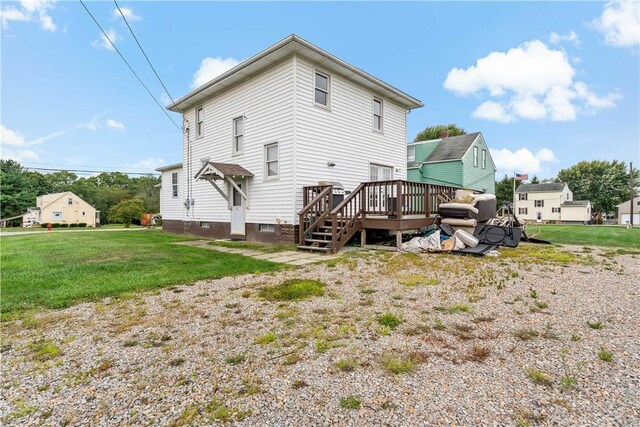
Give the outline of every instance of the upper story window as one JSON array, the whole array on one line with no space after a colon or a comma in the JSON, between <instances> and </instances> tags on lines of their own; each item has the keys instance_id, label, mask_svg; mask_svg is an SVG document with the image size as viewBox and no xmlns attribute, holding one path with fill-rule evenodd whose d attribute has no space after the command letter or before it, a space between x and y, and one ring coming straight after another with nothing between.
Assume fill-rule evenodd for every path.
<instances>
[{"instance_id":1,"label":"upper story window","mask_svg":"<svg viewBox=\"0 0 640 427\"><path fill-rule=\"evenodd\" d=\"M537 207L544 207L544 200L535 200L534 202L534 206Z\"/></svg>"},{"instance_id":2,"label":"upper story window","mask_svg":"<svg viewBox=\"0 0 640 427\"><path fill-rule=\"evenodd\" d=\"M277 177L279 174L279 152L278 143L274 143L265 146L265 165L266 177L269 178Z\"/></svg>"},{"instance_id":3,"label":"upper story window","mask_svg":"<svg viewBox=\"0 0 640 427\"><path fill-rule=\"evenodd\" d=\"M315 103L324 106L329 106L329 96L330 87L329 76L323 73L316 71L315 74L315 93L314 97Z\"/></svg>"},{"instance_id":4,"label":"upper story window","mask_svg":"<svg viewBox=\"0 0 640 427\"><path fill-rule=\"evenodd\" d=\"M244 147L244 117L238 117L233 120L233 154L243 153Z\"/></svg>"},{"instance_id":5,"label":"upper story window","mask_svg":"<svg viewBox=\"0 0 640 427\"><path fill-rule=\"evenodd\" d=\"M519 200L521 201L525 200L524 201L528 200L528 196L527 198L528 193L519 193Z\"/></svg>"},{"instance_id":6,"label":"upper story window","mask_svg":"<svg viewBox=\"0 0 640 427\"><path fill-rule=\"evenodd\" d=\"M204 127L204 111L202 106L196 108L195 113L196 128L195 130L196 134L196 138L204 136L203 135Z\"/></svg>"},{"instance_id":7,"label":"upper story window","mask_svg":"<svg viewBox=\"0 0 640 427\"><path fill-rule=\"evenodd\" d=\"M473 149L473 165L474 167L478 167L478 155L479 155L478 151L479 151L477 146L474 146Z\"/></svg>"},{"instance_id":8,"label":"upper story window","mask_svg":"<svg viewBox=\"0 0 640 427\"><path fill-rule=\"evenodd\" d=\"M373 98L373 129L377 131L383 131L383 101L377 98Z\"/></svg>"},{"instance_id":9,"label":"upper story window","mask_svg":"<svg viewBox=\"0 0 640 427\"><path fill-rule=\"evenodd\" d=\"M415 161L416 155L416 147L414 146L410 146L408 147L407 148L407 160L408 162L412 162Z\"/></svg>"},{"instance_id":10,"label":"upper story window","mask_svg":"<svg viewBox=\"0 0 640 427\"><path fill-rule=\"evenodd\" d=\"M485 149L482 150L481 164L482 169L486 169L486 167L487 153Z\"/></svg>"},{"instance_id":11,"label":"upper story window","mask_svg":"<svg viewBox=\"0 0 640 427\"><path fill-rule=\"evenodd\" d=\"M73 204L73 198L69 197L68 200L68 204L71 205Z\"/></svg>"},{"instance_id":12,"label":"upper story window","mask_svg":"<svg viewBox=\"0 0 640 427\"><path fill-rule=\"evenodd\" d=\"M176 172L172 173L172 197L178 197L178 174L179 173Z\"/></svg>"}]
</instances>

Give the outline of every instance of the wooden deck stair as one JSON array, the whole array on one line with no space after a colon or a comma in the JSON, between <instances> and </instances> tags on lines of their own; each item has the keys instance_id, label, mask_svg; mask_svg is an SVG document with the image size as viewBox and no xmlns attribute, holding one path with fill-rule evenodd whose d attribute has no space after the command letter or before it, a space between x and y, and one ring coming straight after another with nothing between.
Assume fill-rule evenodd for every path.
<instances>
[{"instance_id":1,"label":"wooden deck stair","mask_svg":"<svg viewBox=\"0 0 640 427\"><path fill-rule=\"evenodd\" d=\"M303 187L303 201L304 207L299 213L299 224L298 249L302 250L335 253L341 249L355 234L368 228L394 230L401 235L401 230L419 228L433 223L432 215L437 212L438 205L443 201L450 200L457 188L400 180L380 181L362 183L337 206L333 207L333 187L329 185Z\"/></svg>"}]
</instances>

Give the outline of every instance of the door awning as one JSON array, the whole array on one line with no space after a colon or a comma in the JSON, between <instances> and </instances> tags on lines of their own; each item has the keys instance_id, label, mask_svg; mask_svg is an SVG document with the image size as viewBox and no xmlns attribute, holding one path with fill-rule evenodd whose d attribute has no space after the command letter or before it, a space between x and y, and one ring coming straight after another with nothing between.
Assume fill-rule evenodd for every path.
<instances>
[{"instance_id":1,"label":"door awning","mask_svg":"<svg viewBox=\"0 0 640 427\"><path fill-rule=\"evenodd\" d=\"M224 180L228 178L239 178L254 177L254 174L238 164L211 162L206 162L193 178L211 181L212 180Z\"/></svg>"}]
</instances>

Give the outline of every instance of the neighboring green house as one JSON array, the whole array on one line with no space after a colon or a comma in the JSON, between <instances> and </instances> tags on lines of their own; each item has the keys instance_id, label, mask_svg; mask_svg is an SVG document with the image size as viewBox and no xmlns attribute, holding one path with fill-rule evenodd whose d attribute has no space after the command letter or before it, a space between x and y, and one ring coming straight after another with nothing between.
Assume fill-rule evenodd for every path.
<instances>
[{"instance_id":1,"label":"neighboring green house","mask_svg":"<svg viewBox=\"0 0 640 427\"><path fill-rule=\"evenodd\" d=\"M407 175L409 181L426 182L434 184L455 186L495 194L495 175L496 169L488 148L481 133L477 132L452 137L409 143L407 150Z\"/></svg>"}]
</instances>

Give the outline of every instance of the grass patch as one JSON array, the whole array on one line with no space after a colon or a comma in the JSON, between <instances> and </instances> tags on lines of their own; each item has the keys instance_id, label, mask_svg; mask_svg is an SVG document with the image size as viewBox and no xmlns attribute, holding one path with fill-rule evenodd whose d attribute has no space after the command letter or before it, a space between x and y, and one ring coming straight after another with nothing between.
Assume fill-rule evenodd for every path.
<instances>
[{"instance_id":1,"label":"grass patch","mask_svg":"<svg viewBox=\"0 0 640 427\"><path fill-rule=\"evenodd\" d=\"M491 352L489 348L485 346L474 345L469 351L466 358L471 361L478 362L482 362L489 356Z\"/></svg>"},{"instance_id":2,"label":"grass patch","mask_svg":"<svg viewBox=\"0 0 640 427\"><path fill-rule=\"evenodd\" d=\"M361 405L361 400L358 398L354 396L347 396L349 397L341 398L340 401L340 407L344 409L359 409Z\"/></svg>"},{"instance_id":3,"label":"grass patch","mask_svg":"<svg viewBox=\"0 0 640 427\"><path fill-rule=\"evenodd\" d=\"M527 234L531 236L539 231L538 238L561 244L584 245L606 247L616 247L640 249L640 228L627 229L625 226L593 226L571 225L536 225L527 227Z\"/></svg>"},{"instance_id":4,"label":"grass patch","mask_svg":"<svg viewBox=\"0 0 640 427\"><path fill-rule=\"evenodd\" d=\"M60 355L61 351L59 347L54 343L50 340L40 340L29 344L29 348L33 354L35 360L42 362L52 359Z\"/></svg>"},{"instance_id":5,"label":"grass patch","mask_svg":"<svg viewBox=\"0 0 640 427\"><path fill-rule=\"evenodd\" d=\"M271 245L259 243L252 242L232 241L211 241L208 245L230 248L246 250L254 250L266 253L274 253L288 251L293 251L297 250L296 244L286 245Z\"/></svg>"},{"instance_id":6,"label":"grass patch","mask_svg":"<svg viewBox=\"0 0 640 427\"><path fill-rule=\"evenodd\" d=\"M387 328L393 329L397 328L402 322L402 320L393 314L391 313L386 313L378 317L377 322L382 326L389 327Z\"/></svg>"},{"instance_id":7,"label":"grass patch","mask_svg":"<svg viewBox=\"0 0 640 427\"><path fill-rule=\"evenodd\" d=\"M273 332L269 332L265 334L258 337L254 340L254 344L258 344L263 346L271 343L275 341L276 341L277 337L275 333Z\"/></svg>"},{"instance_id":8,"label":"grass patch","mask_svg":"<svg viewBox=\"0 0 640 427\"><path fill-rule=\"evenodd\" d=\"M527 370L527 374L531 380L538 384L546 385L550 385L552 381L551 377L548 376L548 375L541 371L535 368L530 368Z\"/></svg>"},{"instance_id":9,"label":"grass patch","mask_svg":"<svg viewBox=\"0 0 640 427\"><path fill-rule=\"evenodd\" d=\"M454 313L459 312L470 313L474 310L473 309L469 304L465 303L456 303L446 307L438 306L434 307L434 310L449 313Z\"/></svg>"},{"instance_id":10,"label":"grass patch","mask_svg":"<svg viewBox=\"0 0 640 427\"><path fill-rule=\"evenodd\" d=\"M530 340L539 336L539 332L533 329L528 328L524 328L518 330L514 332L514 336L524 341Z\"/></svg>"},{"instance_id":11,"label":"grass patch","mask_svg":"<svg viewBox=\"0 0 640 427\"><path fill-rule=\"evenodd\" d=\"M599 330L604 328L604 324L601 322L597 321L591 322L593 321L588 321L586 322L588 327L595 330Z\"/></svg>"},{"instance_id":12,"label":"grass patch","mask_svg":"<svg viewBox=\"0 0 640 427\"><path fill-rule=\"evenodd\" d=\"M213 279L235 275L273 271L284 268L278 264L237 255L173 244L190 238L153 231L126 232L38 233L1 239L0 262L2 266L2 299L0 307L4 320L14 312L19 312L33 308L62 308L81 301L92 300L134 292L154 289L192 282L203 279Z\"/></svg>"},{"instance_id":13,"label":"grass patch","mask_svg":"<svg viewBox=\"0 0 640 427\"><path fill-rule=\"evenodd\" d=\"M240 353L234 355L228 356L225 360L226 363L232 365L237 365L245 361L246 357L244 353Z\"/></svg>"},{"instance_id":14,"label":"grass patch","mask_svg":"<svg viewBox=\"0 0 640 427\"><path fill-rule=\"evenodd\" d=\"M319 280L305 279L290 279L281 284L264 288L258 292L261 297L271 301L296 301L312 297L323 296L324 294L325 283Z\"/></svg>"},{"instance_id":15,"label":"grass patch","mask_svg":"<svg viewBox=\"0 0 640 427\"><path fill-rule=\"evenodd\" d=\"M433 286L438 285L439 281L436 277L427 277L417 274L412 275L408 275L400 277L398 283L402 285L410 287L423 286Z\"/></svg>"},{"instance_id":16,"label":"grass patch","mask_svg":"<svg viewBox=\"0 0 640 427\"><path fill-rule=\"evenodd\" d=\"M356 359L352 358L343 358L334 363L334 366L339 370L345 372L350 372L355 371L359 366L360 368L360 364Z\"/></svg>"},{"instance_id":17,"label":"grass patch","mask_svg":"<svg viewBox=\"0 0 640 427\"><path fill-rule=\"evenodd\" d=\"M613 352L607 350L603 347L600 347L598 354L599 359L606 362L610 362L613 360L614 354Z\"/></svg>"},{"instance_id":18,"label":"grass patch","mask_svg":"<svg viewBox=\"0 0 640 427\"><path fill-rule=\"evenodd\" d=\"M416 368L416 362L413 357L407 356L403 356L391 353L384 353L381 358L381 362L384 368L389 372L393 374L397 374L408 373L413 372Z\"/></svg>"}]
</instances>

